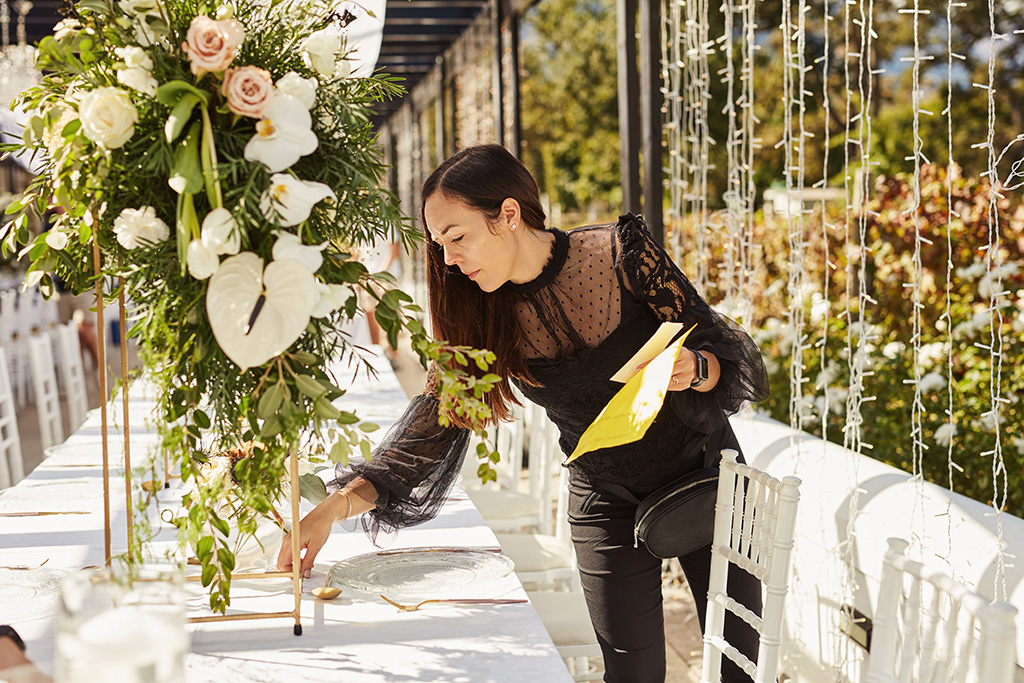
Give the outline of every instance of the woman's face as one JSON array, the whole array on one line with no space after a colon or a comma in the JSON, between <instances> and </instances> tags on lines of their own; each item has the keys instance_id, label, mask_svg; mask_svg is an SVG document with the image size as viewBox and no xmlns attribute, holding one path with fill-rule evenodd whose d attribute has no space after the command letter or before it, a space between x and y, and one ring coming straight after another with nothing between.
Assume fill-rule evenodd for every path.
<instances>
[{"instance_id":1,"label":"woman's face","mask_svg":"<svg viewBox=\"0 0 1024 683\"><path fill-rule=\"evenodd\" d=\"M483 213L456 199L447 198L440 192L435 192L424 203L424 214L430 239L442 247L445 265L457 267L485 292L494 292L509 280L517 252L517 246L503 217L499 217L496 227L497 233L493 232Z\"/></svg>"}]
</instances>

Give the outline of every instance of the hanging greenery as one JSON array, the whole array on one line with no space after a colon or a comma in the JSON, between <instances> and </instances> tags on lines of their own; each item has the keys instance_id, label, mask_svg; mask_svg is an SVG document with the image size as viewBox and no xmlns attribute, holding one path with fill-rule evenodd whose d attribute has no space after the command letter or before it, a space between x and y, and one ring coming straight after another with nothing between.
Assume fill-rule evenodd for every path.
<instances>
[{"instance_id":1,"label":"hanging greenery","mask_svg":"<svg viewBox=\"0 0 1024 683\"><path fill-rule=\"evenodd\" d=\"M376 429L344 406L344 389L330 372L331 363L343 360L372 371L342 328L357 314L357 296L361 290L380 300L375 315L393 345L404 331L424 363L455 358L485 369L493 357L487 352L455 348L431 340L415 317L421 310L382 273L374 274L350 257L350 250L385 236L411 246L418 238L381 182L385 170L369 120L371 103L402 94L396 79L386 76L353 78L345 37L352 15L339 16L327 3L298 0L209 3L193 0L82 0L37 48L42 84L22 94L19 104L31 115L21 143L5 146L7 152L30 150L43 169L22 197L6 210L16 215L0 236L5 254L18 250L30 260L26 282L51 295L57 278L74 294L91 291L100 275L108 299L120 294L105 284L121 282L133 315L129 336L138 342L146 371L158 387L164 447L170 450L186 484L185 515L175 521L198 558L213 610L226 609L237 549L281 499L288 455L312 462L347 462L350 452L372 457L367 433ZM496 378L451 371L438 374L440 395L482 425L491 414L480 398ZM314 501L325 494L321 479L308 472L301 489ZM27 222L31 213L51 217L47 232L32 236Z\"/></svg>"}]
</instances>

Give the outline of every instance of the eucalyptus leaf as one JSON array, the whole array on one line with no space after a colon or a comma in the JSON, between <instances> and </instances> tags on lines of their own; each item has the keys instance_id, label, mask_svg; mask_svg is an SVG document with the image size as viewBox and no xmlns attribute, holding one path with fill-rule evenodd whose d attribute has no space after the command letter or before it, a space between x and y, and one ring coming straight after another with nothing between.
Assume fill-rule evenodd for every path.
<instances>
[{"instance_id":1,"label":"eucalyptus leaf","mask_svg":"<svg viewBox=\"0 0 1024 683\"><path fill-rule=\"evenodd\" d=\"M322 501L327 497L327 491L325 483L317 474L307 473L299 477L299 493L301 497L316 505Z\"/></svg>"}]
</instances>

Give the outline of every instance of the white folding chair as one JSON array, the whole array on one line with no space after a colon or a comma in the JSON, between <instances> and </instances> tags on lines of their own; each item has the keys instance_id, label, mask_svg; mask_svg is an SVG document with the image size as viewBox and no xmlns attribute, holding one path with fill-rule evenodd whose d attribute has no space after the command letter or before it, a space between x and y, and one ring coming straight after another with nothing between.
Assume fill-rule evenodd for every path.
<instances>
[{"instance_id":1,"label":"white folding chair","mask_svg":"<svg viewBox=\"0 0 1024 683\"><path fill-rule=\"evenodd\" d=\"M0 346L0 489L9 487L19 482L24 476L24 469L19 432L16 416L16 402L11 386L5 349Z\"/></svg>"},{"instance_id":2,"label":"white folding chair","mask_svg":"<svg viewBox=\"0 0 1024 683\"><path fill-rule=\"evenodd\" d=\"M33 388L35 392L40 431L41 446L44 450L60 443L64 440L61 410L57 382L54 370L54 362L51 342L48 334L33 335L29 340L29 353Z\"/></svg>"},{"instance_id":3,"label":"white folding chair","mask_svg":"<svg viewBox=\"0 0 1024 683\"><path fill-rule=\"evenodd\" d=\"M592 625L583 592L528 592L528 597L575 681L602 680L603 674L590 672L589 659L602 657L602 652Z\"/></svg>"},{"instance_id":4,"label":"white folding chair","mask_svg":"<svg viewBox=\"0 0 1024 683\"><path fill-rule=\"evenodd\" d=\"M948 576L910 559L904 554L908 544L904 539L890 538L885 556L873 626L867 676L868 683L936 682L977 683L1010 683L1014 680L1016 630L1014 622L1017 609L1008 603L1000 601L991 602Z\"/></svg>"},{"instance_id":5,"label":"white folding chair","mask_svg":"<svg viewBox=\"0 0 1024 683\"><path fill-rule=\"evenodd\" d=\"M73 321L57 327L57 338L59 353L61 361L59 365L62 377L66 399L69 421L69 431L73 432L85 422L88 409L88 397L85 380L83 362L77 326Z\"/></svg>"},{"instance_id":6,"label":"white folding chair","mask_svg":"<svg viewBox=\"0 0 1024 683\"><path fill-rule=\"evenodd\" d=\"M775 683L779 667L785 595L788 591L788 581L795 526L800 480L789 475L780 481L757 469L737 462L738 453L730 448L722 451L715 517L703 653L702 683L720 683L723 654L738 665L755 683ZM726 594L729 564L734 564L759 579L766 589L762 617L758 616ZM724 625L727 610L752 626L759 634L758 660L756 665L724 639Z\"/></svg>"}]
</instances>

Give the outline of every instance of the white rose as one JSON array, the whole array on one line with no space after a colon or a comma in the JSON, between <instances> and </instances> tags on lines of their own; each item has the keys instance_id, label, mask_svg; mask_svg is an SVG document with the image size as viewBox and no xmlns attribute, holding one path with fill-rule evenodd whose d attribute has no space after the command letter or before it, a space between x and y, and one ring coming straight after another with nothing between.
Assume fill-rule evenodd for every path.
<instances>
[{"instance_id":1,"label":"white rose","mask_svg":"<svg viewBox=\"0 0 1024 683\"><path fill-rule=\"evenodd\" d=\"M351 294L350 290L346 285L332 284L327 284L317 281L317 286L319 298L313 309L311 316L319 318L327 316L344 305Z\"/></svg>"},{"instance_id":2,"label":"white rose","mask_svg":"<svg viewBox=\"0 0 1024 683\"><path fill-rule=\"evenodd\" d=\"M303 245L299 237L294 234L275 229L272 233L278 237L272 248L272 256L275 261L289 259L295 260L308 267L311 272L315 273L323 263L322 250L327 246L327 242L317 245L309 246Z\"/></svg>"},{"instance_id":3,"label":"white rose","mask_svg":"<svg viewBox=\"0 0 1024 683\"><path fill-rule=\"evenodd\" d=\"M310 35L302 44L304 62L311 68L325 76L335 75L337 55L342 45L342 34L340 28L332 24Z\"/></svg>"},{"instance_id":4,"label":"white rose","mask_svg":"<svg viewBox=\"0 0 1024 683\"><path fill-rule=\"evenodd\" d=\"M118 82L137 91L152 97L154 96L158 85L157 80L152 76L151 72L143 68L131 67L132 68L120 69L116 72Z\"/></svg>"},{"instance_id":5,"label":"white rose","mask_svg":"<svg viewBox=\"0 0 1024 683\"><path fill-rule=\"evenodd\" d=\"M217 255L233 255L238 253L240 248L240 231L234 218L228 210L223 208L217 208L208 213L203 221L201 231L201 241L206 248Z\"/></svg>"},{"instance_id":6,"label":"white rose","mask_svg":"<svg viewBox=\"0 0 1024 683\"><path fill-rule=\"evenodd\" d=\"M138 113L127 92L116 87L102 87L86 93L82 98L79 107L79 117L82 122L82 129L87 138L100 145L110 149L116 149L122 146L133 136L138 117Z\"/></svg>"},{"instance_id":7,"label":"white rose","mask_svg":"<svg viewBox=\"0 0 1024 683\"><path fill-rule=\"evenodd\" d=\"M219 268L219 256L213 251L203 244L202 240L198 239L193 239L189 244L187 250L186 263L190 274L195 278L201 280L211 277Z\"/></svg>"},{"instance_id":8,"label":"white rose","mask_svg":"<svg viewBox=\"0 0 1024 683\"><path fill-rule=\"evenodd\" d=\"M296 72L288 72L276 82L275 87L279 93L289 95L299 100L308 109L312 109L315 103L318 82L316 78L304 78Z\"/></svg>"},{"instance_id":9,"label":"white rose","mask_svg":"<svg viewBox=\"0 0 1024 683\"><path fill-rule=\"evenodd\" d=\"M124 62L125 68L140 68L151 72L153 68L153 63L151 58L145 50L140 47L133 46L123 47L115 48L114 53Z\"/></svg>"},{"instance_id":10,"label":"white rose","mask_svg":"<svg viewBox=\"0 0 1024 683\"><path fill-rule=\"evenodd\" d=\"M54 230L51 230L47 232L45 239L46 244L51 248L57 251L65 249L69 242L69 237L67 233Z\"/></svg>"},{"instance_id":11,"label":"white rose","mask_svg":"<svg viewBox=\"0 0 1024 683\"><path fill-rule=\"evenodd\" d=\"M114 221L113 230L119 243L125 248L130 250L140 247L158 243L168 239L170 232L168 225L157 216L154 208L150 206L144 206L139 209L125 208Z\"/></svg>"}]
</instances>

